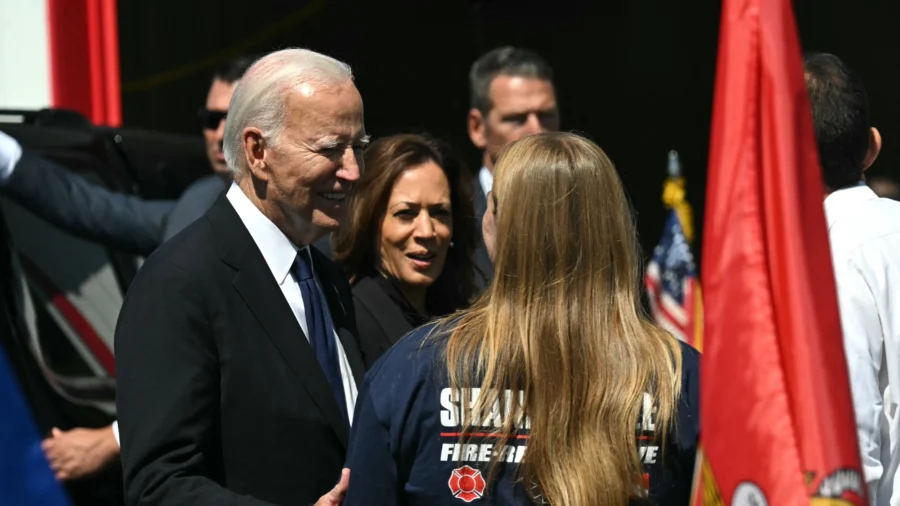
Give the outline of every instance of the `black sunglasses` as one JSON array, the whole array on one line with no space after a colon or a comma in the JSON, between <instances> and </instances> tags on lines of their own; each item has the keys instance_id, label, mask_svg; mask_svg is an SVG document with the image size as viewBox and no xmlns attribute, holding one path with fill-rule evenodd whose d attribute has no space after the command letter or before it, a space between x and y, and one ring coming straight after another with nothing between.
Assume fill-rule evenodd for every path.
<instances>
[{"instance_id":1,"label":"black sunglasses","mask_svg":"<svg viewBox=\"0 0 900 506\"><path fill-rule=\"evenodd\" d=\"M204 129L211 130L217 130L220 124L226 117L228 111L210 110L202 107L198 112L198 116Z\"/></svg>"}]
</instances>

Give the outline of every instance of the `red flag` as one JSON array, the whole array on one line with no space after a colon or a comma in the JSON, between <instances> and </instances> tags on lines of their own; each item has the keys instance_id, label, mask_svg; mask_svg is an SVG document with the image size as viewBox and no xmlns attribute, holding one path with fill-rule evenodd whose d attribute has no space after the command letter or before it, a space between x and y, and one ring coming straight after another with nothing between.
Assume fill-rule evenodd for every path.
<instances>
[{"instance_id":1,"label":"red flag","mask_svg":"<svg viewBox=\"0 0 900 506\"><path fill-rule=\"evenodd\" d=\"M705 347L701 365L701 456L694 504L771 505L847 504L864 505L866 498L859 458L823 205L824 193L802 70L801 57L790 0L724 0L720 35L706 208L702 277L705 294Z\"/></svg>"}]
</instances>

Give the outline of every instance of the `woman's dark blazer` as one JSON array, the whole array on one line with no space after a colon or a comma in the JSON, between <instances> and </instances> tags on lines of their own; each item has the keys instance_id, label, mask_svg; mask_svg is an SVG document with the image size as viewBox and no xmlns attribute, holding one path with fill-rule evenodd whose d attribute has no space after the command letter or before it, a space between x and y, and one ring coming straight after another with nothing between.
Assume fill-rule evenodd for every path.
<instances>
[{"instance_id":1,"label":"woman's dark blazer","mask_svg":"<svg viewBox=\"0 0 900 506\"><path fill-rule=\"evenodd\" d=\"M378 275L360 278L351 288L355 309L357 326L360 338L360 345L366 368L370 368L380 356L402 337L417 327L427 322L427 318L421 316L407 303L400 292L386 279Z\"/></svg>"}]
</instances>

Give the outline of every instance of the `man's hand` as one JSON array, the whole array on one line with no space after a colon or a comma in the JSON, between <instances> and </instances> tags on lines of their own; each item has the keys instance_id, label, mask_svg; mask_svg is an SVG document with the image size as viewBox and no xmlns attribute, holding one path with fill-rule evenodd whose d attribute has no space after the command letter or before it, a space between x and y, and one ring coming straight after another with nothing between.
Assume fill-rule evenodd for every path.
<instances>
[{"instance_id":1,"label":"man's hand","mask_svg":"<svg viewBox=\"0 0 900 506\"><path fill-rule=\"evenodd\" d=\"M338 484L330 491L324 495L316 502L314 506L340 506L346 493L349 483L350 469L343 469L341 478Z\"/></svg>"},{"instance_id":2,"label":"man's hand","mask_svg":"<svg viewBox=\"0 0 900 506\"><path fill-rule=\"evenodd\" d=\"M52 429L51 436L42 442L42 447L52 468L58 480L72 480L93 474L99 471L116 458L119 453L119 447L115 439L111 425L100 429L88 429L78 428L67 431L62 431L56 428Z\"/></svg>"}]
</instances>

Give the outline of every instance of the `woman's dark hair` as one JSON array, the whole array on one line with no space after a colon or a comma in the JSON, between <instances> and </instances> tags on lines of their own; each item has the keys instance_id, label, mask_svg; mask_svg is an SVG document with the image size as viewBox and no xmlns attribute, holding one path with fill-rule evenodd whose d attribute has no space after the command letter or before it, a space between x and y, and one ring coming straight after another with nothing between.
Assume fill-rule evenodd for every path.
<instances>
[{"instance_id":1,"label":"woman's dark hair","mask_svg":"<svg viewBox=\"0 0 900 506\"><path fill-rule=\"evenodd\" d=\"M426 307L431 315L445 315L465 307L476 292L473 257L475 246L476 225L472 205L470 179L459 156L444 142L426 135L400 134L379 139L372 143L364 153L364 170L350 197L345 221L340 230L332 236L332 248L335 260L342 264L352 283L363 277L377 274L380 261L376 242L395 181L405 170L432 161L442 169L448 180L450 188L451 214L453 222L452 246L449 250L443 270L426 294Z\"/></svg>"}]
</instances>

